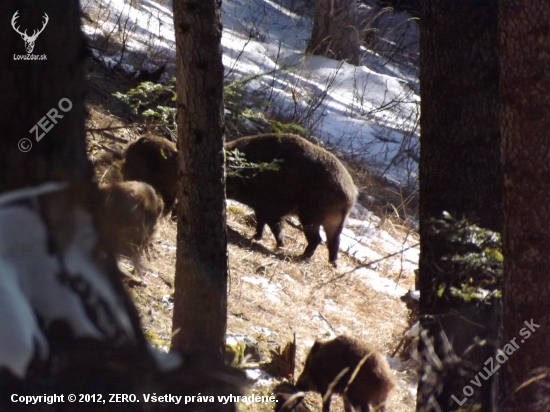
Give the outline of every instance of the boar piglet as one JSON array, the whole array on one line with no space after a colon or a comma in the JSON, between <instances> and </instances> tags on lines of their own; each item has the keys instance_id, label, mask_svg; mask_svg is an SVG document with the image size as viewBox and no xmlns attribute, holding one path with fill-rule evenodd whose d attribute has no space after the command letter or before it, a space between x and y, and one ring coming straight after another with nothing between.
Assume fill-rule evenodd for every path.
<instances>
[{"instance_id":1,"label":"boar piglet","mask_svg":"<svg viewBox=\"0 0 550 412\"><path fill-rule=\"evenodd\" d=\"M346 412L358 411L365 412L370 410L369 405L376 407L376 411L384 411L386 399L395 385L395 379L384 356L367 344L346 336L340 336L332 340L323 342L316 341L307 357L304 369L296 383L296 387L301 390L310 390L319 392L325 398L332 383L336 382L330 394L324 399L323 412L329 412L332 393L342 394L344 401L344 408ZM348 370L337 380L338 376L346 369Z\"/></svg>"},{"instance_id":2,"label":"boar piglet","mask_svg":"<svg viewBox=\"0 0 550 412\"><path fill-rule=\"evenodd\" d=\"M104 185L100 185L100 192L102 207L99 217L100 229L117 254L123 254L133 258L149 243L163 210L163 203L154 190L148 183L132 181Z\"/></svg>"},{"instance_id":3,"label":"boar piglet","mask_svg":"<svg viewBox=\"0 0 550 412\"><path fill-rule=\"evenodd\" d=\"M152 186L163 198L164 206L164 214L168 213L174 205L176 198L178 183L178 154L176 146L174 143L166 139L154 136L145 136L128 146L124 154L124 160L121 171L125 181L138 181L145 182Z\"/></svg>"}]
</instances>

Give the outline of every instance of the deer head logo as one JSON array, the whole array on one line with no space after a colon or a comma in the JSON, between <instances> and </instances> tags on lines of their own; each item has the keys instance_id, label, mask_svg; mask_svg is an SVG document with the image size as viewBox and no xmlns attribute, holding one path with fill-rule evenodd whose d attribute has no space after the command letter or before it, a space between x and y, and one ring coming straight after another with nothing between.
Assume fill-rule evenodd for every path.
<instances>
[{"instance_id":1,"label":"deer head logo","mask_svg":"<svg viewBox=\"0 0 550 412\"><path fill-rule=\"evenodd\" d=\"M39 30L34 30L32 36L26 35L26 29L23 33L18 29L20 28L15 25L18 18L18 11L16 11L13 16L11 22L13 29L19 34L20 34L25 43L25 47L28 54L31 54L34 48L35 42L40 33L43 31L49 20L48 14L44 13L44 20L42 28Z\"/></svg>"}]
</instances>

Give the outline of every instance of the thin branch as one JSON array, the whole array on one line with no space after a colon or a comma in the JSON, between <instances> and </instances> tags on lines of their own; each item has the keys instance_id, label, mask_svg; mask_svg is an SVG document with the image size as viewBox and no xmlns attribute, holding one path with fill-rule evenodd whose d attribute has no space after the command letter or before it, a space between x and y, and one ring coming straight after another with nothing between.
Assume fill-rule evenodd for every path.
<instances>
[{"instance_id":1,"label":"thin branch","mask_svg":"<svg viewBox=\"0 0 550 412\"><path fill-rule=\"evenodd\" d=\"M341 279L347 275L352 273L359 269L363 268L367 268L382 261L400 254L408 250L418 247L421 243L416 243L416 244L396 252L389 254L378 259L367 263L362 264L358 266L353 269L343 273L327 281L320 284L313 289L312 293L331 283Z\"/></svg>"}]
</instances>

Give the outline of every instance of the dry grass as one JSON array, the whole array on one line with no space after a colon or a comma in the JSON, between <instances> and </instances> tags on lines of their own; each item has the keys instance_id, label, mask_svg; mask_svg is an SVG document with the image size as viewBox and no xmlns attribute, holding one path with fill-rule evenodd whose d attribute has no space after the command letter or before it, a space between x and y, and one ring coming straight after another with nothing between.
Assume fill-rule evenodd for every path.
<instances>
[{"instance_id":1,"label":"dry grass","mask_svg":"<svg viewBox=\"0 0 550 412\"><path fill-rule=\"evenodd\" d=\"M333 281L343 270L334 270L328 263L324 246L320 246L309 262L292 262L282 254L270 252L275 240L265 232L263 240L251 249L243 245L229 244L229 258L231 270L230 313L228 327L230 331L250 335L250 330L260 330L275 340L282 346L296 334L298 343L297 360L299 372L311 345L315 339L329 339L335 335L346 334L369 342L388 355L393 351L407 325L408 311L399 299L375 292L361 279L353 274ZM251 219L232 208L228 208L228 226L244 238L250 238L254 232L254 226L245 224ZM287 225L285 229L288 242L284 251L285 255L297 256L305 247L305 239L300 231ZM388 409L394 411L413 410L414 406L406 388L400 388L391 397ZM358 265L354 260L342 254L339 260L339 266L348 268ZM413 279L402 279L402 286L412 286ZM415 379L406 373L399 375L404 380ZM256 279L260 284L256 285L247 279ZM320 408L320 397L316 396L317 403ZM243 314L249 321L241 320ZM242 315L237 318L234 313Z\"/></svg>"},{"instance_id":2,"label":"dry grass","mask_svg":"<svg viewBox=\"0 0 550 412\"><path fill-rule=\"evenodd\" d=\"M230 205L227 210L228 222L229 293L228 300L228 333L241 334L282 347L297 335L296 376L300 373L306 356L315 339L329 339L335 335L346 334L368 342L377 347L387 356L393 352L407 326L408 311L399 298L374 291L363 277L355 272L340 276L361 264L342 252L338 261L339 269L335 270L327 261L328 252L323 243L310 261L294 261L293 257L298 257L306 246L302 231L290 224L285 225L286 245L282 250L274 251L275 239L267 228L260 242L251 242L255 224L252 212L244 206ZM151 244L139 263L142 283L127 283L141 316L146 336L158 347L168 347L171 337L172 299L176 253L176 223L166 217L160 224ZM388 411L401 412L414 410L414 396L410 394L410 385L414 386L416 375L414 370L394 371L400 385L389 398ZM104 155L103 145L123 151L123 140L134 140L138 135L137 129L113 129L115 140L100 133L89 134L88 139L90 156L97 161ZM414 288L413 272L400 270L400 255L379 264L377 271L380 275L392 279L405 288ZM95 128L127 124L125 119L113 116L98 105L88 104L91 115L87 126ZM381 219L381 225L400 243L417 236L397 219ZM116 166L98 162L96 177L104 182L117 178ZM271 411L271 404L242 404L240 409L252 411ZM251 392L260 395L270 395L274 381L268 386L251 388ZM308 398L317 410L321 410L321 400L318 394L309 394ZM332 411L343 411L342 403L335 398ZM121 264L131 271L134 263L122 259ZM379 253L386 254L382 248Z\"/></svg>"},{"instance_id":3,"label":"dry grass","mask_svg":"<svg viewBox=\"0 0 550 412\"><path fill-rule=\"evenodd\" d=\"M271 341L282 347L297 334L297 375L300 371L314 339L329 339L335 335L346 334L370 342L388 356L393 352L407 326L408 310L399 299L374 291L361 279L352 274L332 282L343 271L334 269L327 262L325 245L320 246L311 261L294 263L290 257L299 255L306 244L302 232L288 225L285 229L287 244L282 251L272 251L275 242L271 234L266 232L262 241L253 243L249 241L254 232L254 224L248 211L243 207L230 206L228 210L229 243L228 248L230 270L228 308L228 333L245 335L255 339ZM161 225L148 252L149 258L143 257L142 266L143 284L130 286L130 290L142 317L144 330L152 342L159 346L168 346L171 337L172 295L176 252L175 248L176 224L167 218ZM414 383L415 371L394 372L402 385L389 398L388 410L399 412L414 410L414 401L405 382ZM240 405L243 410L271 411L271 405ZM353 259L342 254L338 265L349 268L356 265ZM320 396L311 393L307 398L320 410L321 405ZM412 286L413 280L409 278L400 281L401 286ZM335 401L333 411L343 411L341 402ZM254 388L251 392L262 395L262 388Z\"/></svg>"}]
</instances>

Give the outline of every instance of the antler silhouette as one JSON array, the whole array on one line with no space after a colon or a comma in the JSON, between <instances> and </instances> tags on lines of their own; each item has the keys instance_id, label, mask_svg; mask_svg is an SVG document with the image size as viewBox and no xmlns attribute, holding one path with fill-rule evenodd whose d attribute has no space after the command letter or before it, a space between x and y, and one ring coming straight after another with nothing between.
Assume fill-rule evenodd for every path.
<instances>
[{"instance_id":1,"label":"antler silhouette","mask_svg":"<svg viewBox=\"0 0 550 412\"><path fill-rule=\"evenodd\" d=\"M45 18L42 28L39 30L34 30L32 36L27 36L26 29L23 33L19 30L19 26L16 27L16 20L18 19L19 15L18 16L19 11L16 11L13 16L11 22L13 28L17 33L21 35L22 38L25 42L25 47L28 54L32 53L34 46L36 40L39 35L45 28L45 27L49 21L48 15L45 12L43 17Z\"/></svg>"}]
</instances>

